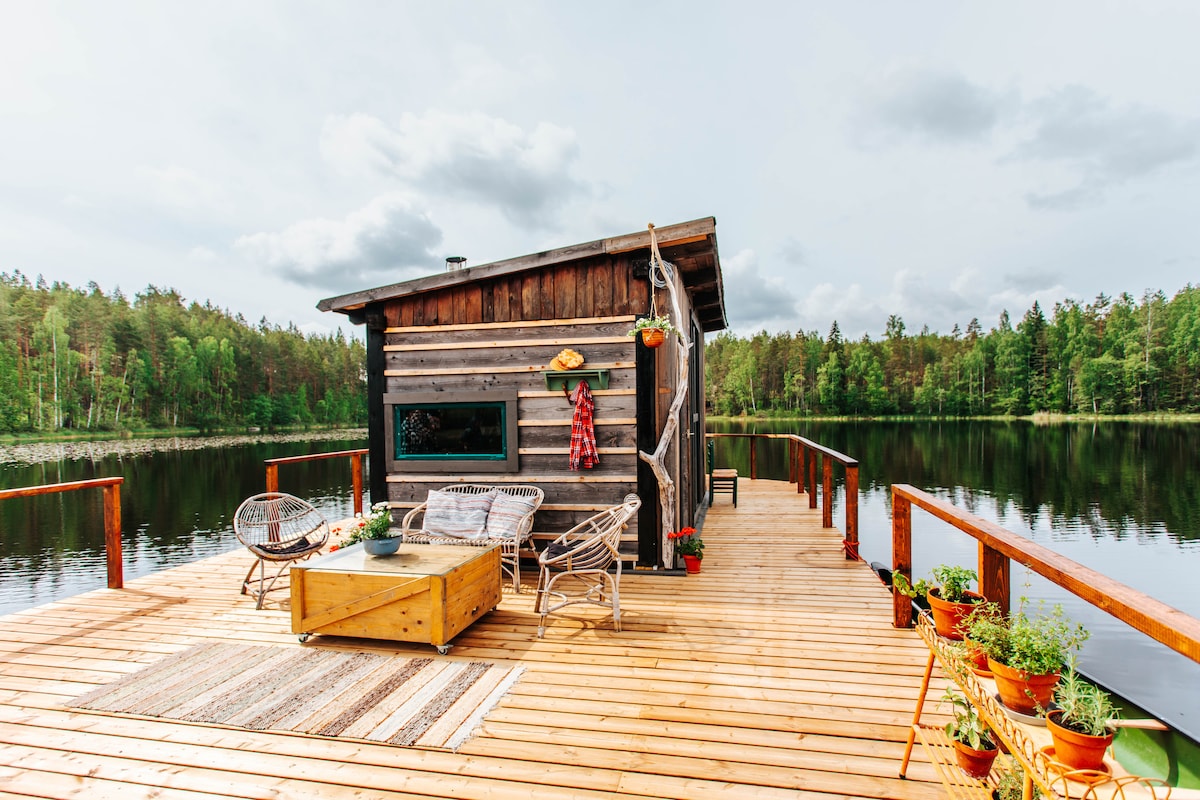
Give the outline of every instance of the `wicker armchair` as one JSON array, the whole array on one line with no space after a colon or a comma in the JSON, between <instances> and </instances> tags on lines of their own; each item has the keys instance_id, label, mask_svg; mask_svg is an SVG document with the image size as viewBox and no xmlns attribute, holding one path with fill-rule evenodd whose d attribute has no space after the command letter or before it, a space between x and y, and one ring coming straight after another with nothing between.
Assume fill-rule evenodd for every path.
<instances>
[{"instance_id":1,"label":"wicker armchair","mask_svg":"<svg viewBox=\"0 0 1200 800\"><path fill-rule=\"evenodd\" d=\"M589 603L612 609L615 631L620 631L619 585L622 565L619 549L622 532L641 505L640 497L628 493L621 504L609 508L580 523L553 541L539 556L539 578L534 610L540 614L538 636L543 638L547 615L569 605L579 603ZM615 570L611 575L608 571L615 562Z\"/></svg>"},{"instance_id":2,"label":"wicker armchair","mask_svg":"<svg viewBox=\"0 0 1200 800\"><path fill-rule=\"evenodd\" d=\"M471 484L460 484L444 487L440 491L466 495L485 494L494 490L516 497L529 500L533 506L516 524L515 536L475 538L458 538L424 530L425 514L429 502L420 504L406 514L402 523L403 538L407 542L444 545L491 546L499 544L501 548L501 568L511 576L514 590L519 593L521 589L520 564L520 550L529 540L532 534L534 517L544 498L543 490L533 485L516 485L494 486Z\"/></svg>"},{"instance_id":3,"label":"wicker armchair","mask_svg":"<svg viewBox=\"0 0 1200 800\"><path fill-rule=\"evenodd\" d=\"M250 568L242 585L241 593L246 594L252 587L257 595L256 608L261 609L266 593L276 588L275 582L291 564L318 553L328 540L331 531L327 521L314 507L305 501L288 494L269 492L250 497L241 503L234 515L234 530L238 540L254 554L257 560ZM266 566L268 562L279 567L268 580ZM252 578L256 568L259 572L259 578Z\"/></svg>"}]
</instances>

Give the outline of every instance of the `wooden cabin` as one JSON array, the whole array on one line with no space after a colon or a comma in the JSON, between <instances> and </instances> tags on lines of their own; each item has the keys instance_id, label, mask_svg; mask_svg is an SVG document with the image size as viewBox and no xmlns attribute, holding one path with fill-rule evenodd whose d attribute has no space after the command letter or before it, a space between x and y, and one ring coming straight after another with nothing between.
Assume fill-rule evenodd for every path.
<instances>
[{"instance_id":1,"label":"wooden cabin","mask_svg":"<svg viewBox=\"0 0 1200 800\"><path fill-rule=\"evenodd\" d=\"M638 318L673 308L669 287L655 289L650 282L651 234L648 230L438 274L323 300L318 309L345 313L353 323L366 325L369 405L371 500L387 499L397 514L423 501L428 490L453 483L526 483L540 486L547 496L535 520L535 540L547 540L633 491L644 501L638 518L628 529L622 551L641 567L665 567L658 477L638 453L656 450L677 390L682 344L675 336L654 350L627 334ZM677 527L696 523L706 503L704 435L704 334L727 327L714 217L654 229L661 256L670 265L682 321L670 313L674 324L689 331L693 353L688 365L687 397L680 411L679 429L663 461L674 483ZM594 420L599 463L591 469L572 471L568 463L573 407L566 394L580 376L588 380L595 402ZM586 363L567 377L549 370L550 361L566 347L582 353ZM440 444L426 453L429 419L437 419Z\"/></svg>"}]
</instances>

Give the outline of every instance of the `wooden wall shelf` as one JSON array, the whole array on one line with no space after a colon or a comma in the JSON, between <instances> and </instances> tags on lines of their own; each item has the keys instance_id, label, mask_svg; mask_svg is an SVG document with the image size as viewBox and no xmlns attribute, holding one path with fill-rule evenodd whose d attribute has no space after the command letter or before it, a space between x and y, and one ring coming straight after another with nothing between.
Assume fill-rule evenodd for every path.
<instances>
[{"instance_id":1,"label":"wooden wall shelf","mask_svg":"<svg viewBox=\"0 0 1200 800\"><path fill-rule=\"evenodd\" d=\"M547 390L556 391L561 389L569 392L573 390L582 379L587 379L591 388L596 389L608 389L610 369L574 369L572 370L542 370Z\"/></svg>"}]
</instances>

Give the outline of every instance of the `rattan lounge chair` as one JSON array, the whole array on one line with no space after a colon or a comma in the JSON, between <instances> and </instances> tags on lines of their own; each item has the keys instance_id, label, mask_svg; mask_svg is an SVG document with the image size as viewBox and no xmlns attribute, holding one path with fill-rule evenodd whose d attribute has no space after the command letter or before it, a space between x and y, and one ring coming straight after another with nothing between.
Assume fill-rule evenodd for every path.
<instances>
[{"instance_id":1,"label":"rattan lounge chair","mask_svg":"<svg viewBox=\"0 0 1200 800\"><path fill-rule=\"evenodd\" d=\"M327 521L314 507L305 501L288 494L269 492L247 498L238 508L234 517L234 530L237 537L256 557L242 584L242 595L253 587L257 595L256 608L261 609L266 592L276 589L275 582L291 564L318 553L328 540L331 531ZM280 566L268 580L266 566L267 561ZM252 578L256 568L259 572L259 578Z\"/></svg>"},{"instance_id":2,"label":"rattan lounge chair","mask_svg":"<svg viewBox=\"0 0 1200 800\"><path fill-rule=\"evenodd\" d=\"M547 615L567 606L578 603L588 603L611 608L615 631L620 631L619 585L622 565L619 549L622 532L642 503L637 495L629 493L621 504L609 508L580 523L553 541L539 556L539 578L534 610L540 614L538 637L544 636ZM612 574L607 570L615 564Z\"/></svg>"},{"instance_id":3,"label":"rattan lounge chair","mask_svg":"<svg viewBox=\"0 0 1200 800\"><path fill-rule=\"evenodd\" d=\"M499 544L501 548L501 568L511 576L514 590L519 593L521 589L520 576L520 550L529 540L532 534L534 517L544 498L543 490L533 485L511 485L495 486L472 484L458 484L444 487L437 491L463 495L483 495L493 491L499 492L524 502L529 509L520 515L505 515L505 524L501 526L493 525L492 516L489 509L485 530L496 534L467 538L447 535L443 532L426 530L426 515L428 500L406 514L402 523L403 539L408 542L447 545L492 546Z\"/></svg>"}]
</instances>

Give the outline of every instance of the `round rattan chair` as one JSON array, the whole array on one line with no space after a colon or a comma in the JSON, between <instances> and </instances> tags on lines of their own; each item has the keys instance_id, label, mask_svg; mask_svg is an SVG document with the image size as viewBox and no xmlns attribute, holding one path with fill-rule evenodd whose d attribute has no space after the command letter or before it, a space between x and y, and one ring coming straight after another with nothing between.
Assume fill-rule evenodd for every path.
<instances>
[{"instance_id":1,"label":"round rattan chair","mask_svg":"<svg viewBox=\"0 0 1200 800\"><path fill-rule=\"evenodd\" d=\"M243 582L241 593L245 594L252 589L257 593L256 608L261 609L266 592L276 589L275 582L291 564L318 553L328 540L331 531L327 521L310 503L288 494L270 492L252 496L241 503L234 516L234 530L238 540L256 556L256 562L252 565ZM268 578L266 564L279 565L274 574ZM255 569L259 570L259 577L253 578Z\"/></svg>"}]
</instances>

